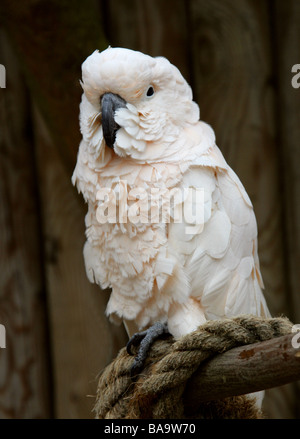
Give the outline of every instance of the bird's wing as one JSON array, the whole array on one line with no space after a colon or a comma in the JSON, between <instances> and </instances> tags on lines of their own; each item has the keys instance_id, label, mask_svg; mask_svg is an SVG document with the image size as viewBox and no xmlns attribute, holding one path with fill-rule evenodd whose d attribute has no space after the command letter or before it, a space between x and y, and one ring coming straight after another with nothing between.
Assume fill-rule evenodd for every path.
<instances>
[{"instance_id":1,"label":"bird's wing","mask_svg":"<svg viewBox=\"0 0 300 439\"><path fill-rule=\"evenodd\" d=\"M249 314L269 316L269 312L261 290L263 286L261 277L257 252L257 225L251 202L240 180L227 164L218 148L215 144L203 155L198 158L184 176L182 184L184 188L198 188L203 193L200 203L202 203L202 222L196 226L183 214L183 223L170 223L168 237L169 245L173 252L178 255L191 284L191 296L200 302L207 318L212 319L228 317L243 314ZM189 202L196 209L195 201L189 197L184 202L186 210L190 210Z\"/></svg>"}]
</instances>

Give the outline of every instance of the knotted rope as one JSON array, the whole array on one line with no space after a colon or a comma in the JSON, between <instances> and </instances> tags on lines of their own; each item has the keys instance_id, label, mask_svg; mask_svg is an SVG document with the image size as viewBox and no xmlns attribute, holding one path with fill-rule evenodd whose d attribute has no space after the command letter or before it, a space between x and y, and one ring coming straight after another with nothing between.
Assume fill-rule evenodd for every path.
<instances>
[{"instance_id":1,"label":"knotted rope","mask_svg":"<svg viewBox=\"0 0 300 439\"><path fill-rule=\"evenodd\" d=\"M101 374L98 384L96 403L94 410L98 419L139 419L143 418L160 419L186 419L191 416L185 409L182 396L188 380L204 361L219 353L222 353L235 347L251 344L291 333L292 322L285 318L277 318L265 319L253 316L241 316L236 318L217 321L209 321L193 332L176 341L171 336L167 336L162 340L157 340L151 348L142 373L133 381L130 375L131 366L134 358L127 354L125 347L121 350L116 358ZM199 412L193 414L193 418L222 417L240 417L255 418L260 416L252 400L248 397L240 396L222 399L216 402L203 403Z\"/></svg>"}]
</instances>

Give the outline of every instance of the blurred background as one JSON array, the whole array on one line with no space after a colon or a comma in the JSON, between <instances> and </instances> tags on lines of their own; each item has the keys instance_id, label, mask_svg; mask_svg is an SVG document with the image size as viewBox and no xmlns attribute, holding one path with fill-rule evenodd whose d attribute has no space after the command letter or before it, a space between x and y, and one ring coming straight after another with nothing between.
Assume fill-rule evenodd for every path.
<instances>
[{"instance_id":1,"label":"blurred background","mask_svg":"<svg viewBox=\"0 0 300 439\"><path fill-rule=\"evenodd\" d=\"M92 418L98 375L126 342L125 329L110 324L104 315L108 293L89 283L86 277L82 253L86 207L71 183L80 137L78 119L80 96L81 63L96 49L103 50L109 45L140 50L153 56L164 55L179 68L193 89L195 101L200 105L202 119L212 125L216 133L217 143L228 162L240 177L254 204L259 230L259 252L267 302L273 316L285 315L295 323L300 323L300 209L299 200L300 178L300 90L292 87L292 66L300 62L300 2L295 0L74 0L0 0L0 62L6 69L6 88L0 88L0 323L6 326L6 349L0 349L0 418ZM300 384L295 383L266 392L265 411L270 418L300 418Z\"/></svg>"}]
</instances>

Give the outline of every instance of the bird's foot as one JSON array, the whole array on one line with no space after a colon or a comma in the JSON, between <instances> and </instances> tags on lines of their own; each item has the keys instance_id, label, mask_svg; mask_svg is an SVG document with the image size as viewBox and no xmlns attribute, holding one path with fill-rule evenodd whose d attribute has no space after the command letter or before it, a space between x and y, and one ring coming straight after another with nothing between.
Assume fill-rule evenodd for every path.
<instances>
[{"instance_id":1,"label":"bird's foot","mask_svg":"<svg viewBox=\"0 0 300 439\"><path fill-rule=\"evenodd\" d=\"M131 368L131 375L132 377L138 374L143 368L148 352L154 341L162 335L168 333L168 328L167 323L156 322L156 323L147 329L141 332L134 334L129 341L126 346L128 354L134 355L131 349L133 345L134 347L139 345L138 352L134 360L133 364Z\"/></svg>"}]
</instances>

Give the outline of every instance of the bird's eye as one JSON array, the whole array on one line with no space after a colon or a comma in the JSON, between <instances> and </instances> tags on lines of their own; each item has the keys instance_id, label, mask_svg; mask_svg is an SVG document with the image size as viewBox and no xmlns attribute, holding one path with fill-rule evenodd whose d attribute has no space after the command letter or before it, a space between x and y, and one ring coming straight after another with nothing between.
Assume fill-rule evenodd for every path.
<instances>
[{"instance_id":1,"label":"bird's eye","mask_svg":"<svg viewBox=\"0 0 300 439\"><path fill-rule=\"evenodd\" d=\"M154 89L153 86L149 86L149 87L146 94L147 97L151 97L154 93Z\"/></svg>"}]
</instances>

